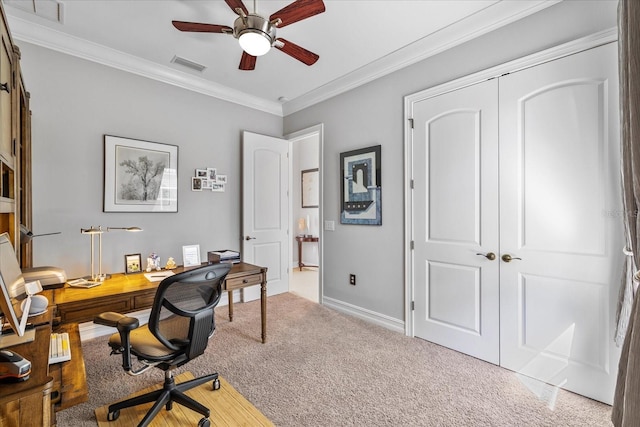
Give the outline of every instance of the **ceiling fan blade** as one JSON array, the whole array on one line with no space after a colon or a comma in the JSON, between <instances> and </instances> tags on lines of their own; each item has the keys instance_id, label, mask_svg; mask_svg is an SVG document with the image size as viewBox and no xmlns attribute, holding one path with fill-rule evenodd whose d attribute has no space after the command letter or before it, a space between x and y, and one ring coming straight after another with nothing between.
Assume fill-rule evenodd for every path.
<instances>
[{"instance_id":1,"label":"ceiling fan blade","mask_svg":"<svg viewBox=\"0 0 640 427\"><path fill-rule=\"evenodd\" d=\"M257 57L255 56L250 55L247 53L243 51L239 67L240 70L254 70L255 68L256 61Z\"/></svg>"},{"instance_id":2,"label":"ceiling fan blade","mask_svg":"<svg viewBox=\"0 0 640 427\"><path fill-rule=\"evenodd\" d=\"M181 31L190 32L196 32L219 33L232 33L233 29L230 27L222 25L189 22L179 21L174 20L172 23L174 27Z\"/></svg>"},{"instance_id":3,"label":"ceiling fan blade","mask_svg":"<svg viewBox=\"0 0 640 427\"><path fill-rule=\"evenodd\" d=\"M240 8L248 16L249 12L245 5L243 4L242 0L225 0L225 1L230 8L237 14L239 14L236 9Z\"/></svg>"},{"instance_id":4,"label":"ceiling fan blade","mask_svg":"<svg viewBox=\"0 0 640 427\"><path fill-rule=\"evenodd\" d=\"M309 66L314 64L319 58L319 55L318 55L282 38L278 38L274 46L285 53Z\"/></svg>"},{"instance_id":5,"label":"ceiling fan blade","mask_svg":"<svg viewBox=\"0 0 640 427\"><path fill-rule=\"evenodd\" d=\"M281 28L325 11L325 6L322 0L297 0L276 12L270 16L270 21L278 20L282 21L275 26Z\"/></svg>"}]
</instances>

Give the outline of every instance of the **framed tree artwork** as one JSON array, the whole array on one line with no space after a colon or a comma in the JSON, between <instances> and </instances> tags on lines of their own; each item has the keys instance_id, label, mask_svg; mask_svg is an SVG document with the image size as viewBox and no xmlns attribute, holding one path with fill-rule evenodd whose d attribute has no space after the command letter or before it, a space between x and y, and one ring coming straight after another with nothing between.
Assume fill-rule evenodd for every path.
<instances>
[{"instance_id":1,"label":"framed tree artwork","mask_svg":"<svg viewBox=\"0 0 640 427\"><path fill-rule=\"evenodd\" d=\"M381 145L340 153L341 187L341 224L374 225L382 225L381 212Z\"/></svg>"},{"instance_id":2,"label":"framed tree artwork","mask_svg":"<svg viewBox=\"0 0 640 427\"><path fill-rule=\"evenodd\" d=\"M104 136L104 212L178 212L177 178L178 174L178 146L138 140L108 135Z\"/></svg>"}]
</instances>

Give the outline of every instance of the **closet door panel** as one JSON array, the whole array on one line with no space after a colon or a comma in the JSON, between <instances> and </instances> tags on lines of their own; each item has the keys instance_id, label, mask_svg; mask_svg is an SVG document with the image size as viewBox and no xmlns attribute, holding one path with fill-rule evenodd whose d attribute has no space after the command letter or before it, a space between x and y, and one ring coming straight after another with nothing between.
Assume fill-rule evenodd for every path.
<instances>
[{"instance_id":1,"label":"closet door panel","mask_svg":"<svg viewBox=\"0 0 640 427\"><path fill-rule=\"evenodd\" d=\"M623 237L620 198L616 44L609 44L505 76L500 79L500 253L517 259L507 262L500 260L501 365L518 372L611 404L619 354L613 342L614 321L622 264Z\"/></svg>"},{"instance_id":2,"label":"closet door panel","mask_svg":"<svg viewBox=\"0 0 640 427\"><path fill-rule=\"evenodd\" d=\"M414 270L415 302L414 329L417 336L493 363L499 364L499 300L498 261L481 255L498 252L497 81L493 80L424 100L415 104L413 149L414 199L413 219L415 239L415 266Z\"/></svg>"}]
</instances>

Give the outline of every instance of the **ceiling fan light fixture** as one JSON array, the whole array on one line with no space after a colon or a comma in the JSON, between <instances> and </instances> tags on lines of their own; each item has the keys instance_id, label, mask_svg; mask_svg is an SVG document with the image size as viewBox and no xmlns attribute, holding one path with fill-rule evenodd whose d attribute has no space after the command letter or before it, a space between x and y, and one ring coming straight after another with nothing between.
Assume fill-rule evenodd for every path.
<instances>
[{"instance_id":1,"label":"ceiling fan light fixture","mask_svg":"<svg viewBox=\"0 0 640 427\"><path fill-rule=\"evenodd\" d=\"M272 42L268 35L259 30L253 29L247 29L239 35L238 41L241 47L247 54L254 56L261 56L265 54L270 50Z\"/></svg>"},{"instance_id":2,"label":"ceiling fan light fixture","mask_svg":"<svg viewBox=\"0 0 640 427\"><path fill-rule=\"evenodd\" d=\"M270 49L276 38L276 28L268 20L257 14L241 15L234 23L234 35L238 40L241 47L246 53L252 56L260 56L266 54Z\"/></svg>"}]
</instances>

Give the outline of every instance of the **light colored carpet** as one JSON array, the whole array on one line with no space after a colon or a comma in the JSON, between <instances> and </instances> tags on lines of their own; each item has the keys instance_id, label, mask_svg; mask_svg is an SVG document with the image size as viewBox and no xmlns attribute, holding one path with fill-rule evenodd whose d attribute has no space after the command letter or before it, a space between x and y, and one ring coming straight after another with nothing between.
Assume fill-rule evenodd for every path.
<instances>
[{"instance_id":1,"label":"light colored carpet","mask_svg":"<svg viewBox=\"0 0 640 427\"><path fill-rule=\"evenodd\" d=\"M216 371L277 426L591 426L610 426L610 407L566 391L541 388L542 392L512 372L428 342L406 336L340 313L291 294L283 294L268 298L267 344L260 344L260 301L234 305L234 322L228 323L226 306L216 309L217 330L205 354L182 368L197 376ZM89 387L89 402L58 413L58 426L95 426L94 409L163 380L162 372L149 372L137 378L123 374L120 356L108 356L107 337L102 337L83 343Z\"/></svg>"}]
</instances>

